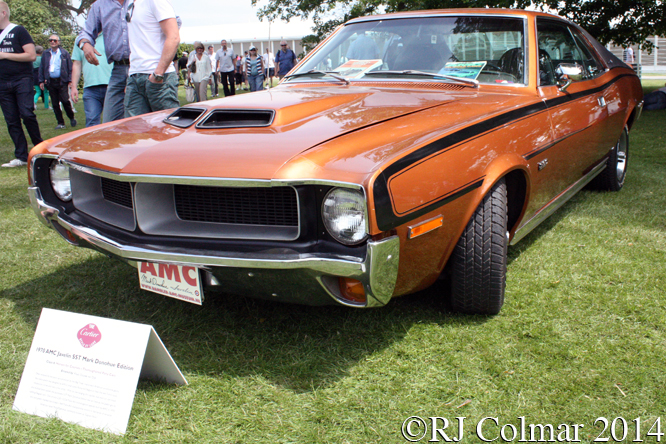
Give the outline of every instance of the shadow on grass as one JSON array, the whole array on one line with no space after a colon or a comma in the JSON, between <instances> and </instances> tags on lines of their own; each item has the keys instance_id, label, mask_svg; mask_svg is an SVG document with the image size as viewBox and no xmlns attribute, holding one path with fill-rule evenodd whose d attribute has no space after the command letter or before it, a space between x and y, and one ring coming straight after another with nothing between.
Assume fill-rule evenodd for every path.
<instances>
[{"instance_id":1,"label":"shadow on grass","mask_svg":"<svg viewBox=\"0 0 666 444\"><path fill-rule=\"evenodd\" d=\"M328 386L346 375L359 361L402 340L414 323L462 326L486 322L487 317L459 316L446 312L440 298L428 291L395 300L381 309L360 310L339 306L311 307L209 293L201 307L139 290L136 269L99 255L78 265L66 267L0 293L0 298L11 300L17 313L36 326L42 307L153 325L179 366L185 373L198 375L265 378L275 384L297 392L306 392Z\"/></svg>"},{"instance_id":2,"label":"shadow on grass","mask_svg":"<svg viewBox=\"0 0 666 444\"><path fill-rule=\"evenodd\" d=\"M202 307L139 290L136 269L96 254L92 259L39 276L31 281L0 292L0 297L13 301L15 311L29 323L36 325L42 307L50 308L153 325L181 369L189 375L228 377L264 378L274 384L296 392L306 392L329 386L353 371L356 365L368 357L401 342L415 324L432 324L457 328L485 323L488 317L454 315L446 310L441 285L436 285L422 292L393 300L382 309L358 310L339 306L309 307L212 293L208 294ZM577 195L509 251L509 264L565 218L596 198L597 193L584 192ZM160 384L142 383L142 387L159 390Z\"/></svg>"}]
</instances>

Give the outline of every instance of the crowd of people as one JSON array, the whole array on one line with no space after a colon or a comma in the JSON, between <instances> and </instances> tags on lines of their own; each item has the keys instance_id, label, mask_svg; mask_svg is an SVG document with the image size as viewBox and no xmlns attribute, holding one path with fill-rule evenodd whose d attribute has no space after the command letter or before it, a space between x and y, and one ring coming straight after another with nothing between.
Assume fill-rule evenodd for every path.
<instances>
[{"instance_id":1,"label":"crowd of people","mask_svg":"<svg viewBox=\"0 0 666 444\"><path fill-rule=\"evenodd\" d=\"M79 101L78 82L83 75L83 102L87 126L106 122L150 112L178 107L178 76L171 61L180 43L179 22L169 0L148 0L137 3L127 0L97 0L92 4L83 28L76 38L72 54L60 45L60 36L50 35L48 50L38 49L29 33L22 25L10 23L10 10L6 1L0 0L0 104L14 148L15 158L2 167L17 167L27 165L28 147L21 120L34 146L42 141L39 125L34 112L41 96L47 109L50 101L57 123L56 129L65 129L63 110L73 128L77 125L72 104Z\"/></svg>"},{"instance_id":2,"label":"crowd of people","mask_svg":"<svg viewBox=\"0 0 666 444\"><path fill-rule=\"evenodd\" d=\"M275 75L281 78L289 72L297 62L297 58L293 50L289 48L285 40L280 43L281 48L275 57L268 47L263 54L259 54L257 48L253 45L242 55L234 53L234 49L227 45L227 40L222 40L220 49L216 52L211 44L206 49L202 42L194 42L194 49L192 53L183 52L182 56L174 60L174 68L179 72L186 88L193 88L192 101L202 101L208 99L208 87L210 87L210 98L219 96L219 83L222 87L224 96L235 95L237 89L253 91L263 90L266 85L272 85Z\"/></svg>"},{"instance_id":3,"label":"crowd of people","mask_svg":"<svg viewBox=\"0 0 666 444\"><path fill-rule=\"evenodd\" d=\"M217 52L212 45L206 49L201 42L196 42L194 51L174 61L180 41L180 21L168 0L146 0L138 3L130 0L97 0L92 4L84 25L76 38L71 54L62 46L58 35L49 36L49 49L36 46L29 32L22 25L10 23L10 8L4 0L0 0L0 103L14 148L15 158L2 167L17 167L27 165L28 147L21 120L34 146L43 141L35 113L40 96L46 108L53 110L58 129L66 129L63 110L72 128L77 125L74 106L79 100L78 84L83 76L83 99L86 127L146 113L178 107L179 70L186 84L194 90L192 101L208 100L208 85L213 98L219 96L218 84L222 84L224 96L234 95L237 89L262 90L266 80L272 82L275 75L281 78L297 63L296 56L284 40L275 58L268 48L262 56L253 45L243 56L235 54L232 47L223 39Z\"/></svg>"}]
</instances>

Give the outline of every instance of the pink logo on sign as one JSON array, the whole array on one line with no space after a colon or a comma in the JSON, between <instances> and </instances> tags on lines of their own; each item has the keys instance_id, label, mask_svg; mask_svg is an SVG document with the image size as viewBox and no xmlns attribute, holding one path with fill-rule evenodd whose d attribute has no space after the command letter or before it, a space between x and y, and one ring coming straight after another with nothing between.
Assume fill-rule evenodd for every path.
<instances>
[{"instance_id":1,"label":"pink logo on sign","mask_svg":"<svg viewBox=\"0 0 666 444\"><path fill-rule=\"evenodd\" d=\"M89 348L96 344L100 341L102 336L100 331L95 324L88 324L79 330L77 336L81 345L85 348Z\"/></svg>"}]
</instances>

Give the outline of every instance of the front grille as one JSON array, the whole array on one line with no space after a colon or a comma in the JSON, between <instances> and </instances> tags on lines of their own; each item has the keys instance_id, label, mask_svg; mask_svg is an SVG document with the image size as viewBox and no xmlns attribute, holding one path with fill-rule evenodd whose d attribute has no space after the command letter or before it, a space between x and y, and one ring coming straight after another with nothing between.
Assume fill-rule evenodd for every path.
<instances>
[{"instance_id":1,"label":"front grille","mask_svg":"<svg viewBox=\"0 0 666 444\"><path fill-rule=\"evenodd\" d=\"M298 209L296 191L290 187L254 188L216 187L185 185L174 185L176 211L180 219L187 221L252 225L283 226L298 227Z\"/></svg>"},{"instance_id":2,"label":"front grille","mask_svg":"<svg viewBox=\"0 0 666 444\"><path fill-rule=\"evenodd\" d=\"M102 194L105 200L115 203L124 207L132 209L133 207L131 187L130 183L117 181L101 177L101 184Z\"/></svg>"}]
</instances>

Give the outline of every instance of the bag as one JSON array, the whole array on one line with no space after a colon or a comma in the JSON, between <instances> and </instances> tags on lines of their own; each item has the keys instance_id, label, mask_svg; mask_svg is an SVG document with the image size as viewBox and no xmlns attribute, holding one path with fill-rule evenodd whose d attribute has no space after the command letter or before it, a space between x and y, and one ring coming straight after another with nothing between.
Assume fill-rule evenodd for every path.
<instances>
[{"instance_id":1,"label":"bag","mask_svg":"<svg viewBox=\"0 0 666 444\"><path fill-rule=\"evenodd\" d=\"M185 86L186 96L186 100L189 102L194 102L195 98L194 89L195 88L189 85L187 85Z\"/></svg>"},{"instance_id":2,"label":"bag","mask_svg":"<svg viewBox=\"0 0 666 444\"><path fill-rule=\"evenodd\" d=\"M193 61L188 67L191 73L196 73L196 61Z\"/></svg>"}]
</instances>

